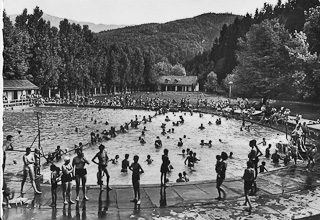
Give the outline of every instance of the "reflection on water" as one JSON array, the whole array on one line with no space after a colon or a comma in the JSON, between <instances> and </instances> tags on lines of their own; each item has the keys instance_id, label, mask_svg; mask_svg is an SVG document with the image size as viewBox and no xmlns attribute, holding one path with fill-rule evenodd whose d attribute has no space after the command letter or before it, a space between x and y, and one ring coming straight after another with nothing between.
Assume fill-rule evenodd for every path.
<instances>
[{"instance_id":1,"label":"reflection on water","mask_svg":"<svg viewBox=\"0 0 320 220\"><path fill-rule=\"evenodd\" d=\"M228 152L233 152L234 157L228 161L227 178L240 177L245 167L248 153L250 149L248 143L252 138L257 139L258 143L265 137L268 144L272 144L271 154L275 147L274 143L284 138L284 135L279 135L273 130L255 125L250 125L250 132L244 130L240 132L241 121L222 119L222 125L215 125L216 116L206 115L200 118L199 114L179 113L168 113L171 122L165 122L165 115L158 116L152 119L152 123L142 124L136 129L130 129L128 133L121 134L109 141L103 142L110 157L121 156L117 164L109 163L108 169L111 177L110 185L131 185L131 173L121 173L121 163L126 153L130 154L129 161L132 162L134 154L140 156L139 162L146 173L141 175L141 184L160 183L161 156L165 147L169 150L169 157L174 169L168 176L170 182L175 182L179 172L187 171L190 181L210 180L215 178L215 156L223 151ZM100 109L88 108L46 107L44 108L30 108L23 111L4 111L4 136L10 134L14 135L14 143L15 149L23 150L33 142L37 132L37 123L35 111L40 111L42 115L40 120L41 136L41 143L45 154L53 151L59 144L62 149L71 148L80 142L85 143L90 142L90 132L101 132L105 129L109 130L111 126L119 127L137 116L141 120L143 116L154 115L154 112L149 111ZM97 185L96 175L98 167L90 161L98 151L98 146L92 146L84 150L84 155L91 163L87 165L88 177L87 185ZM13 174L19 173L22 169L22 152L8 152L7 172ZM181 150L187 148L195 151L200 160L195 166L195 170L191 171L184 165L185 158L181 155ZM163 148L158 150L153 147L156 136L160 136L163 144ZM49 166L42 165L42 172L45 180L49 180L50 175ZM166 130L174 128L175 132L161 135L161 123L166 123ZM144 126L147 128L145 136L146 144L140 144L139 137ZM172 122L178 121L181 114L186 122L179 126L172 127ZM199 145L201 140L207 141L212 140L212 147ZM154 161L149 166L146 160L149 154ZM179 137L183 139L183 147L177 147ZM265 151L266 146L259 145L261 152ZM206 128L202 130L198 128L202 122ZM61 166L63 162L57 162L56 166ZM13 159L17 160L17 165L13 164ZM207 125L210 120L214 125ZM76 155L70 154L71 158ZM109 124L105 125L106 120Z\"/></svg>"}]
</instances>

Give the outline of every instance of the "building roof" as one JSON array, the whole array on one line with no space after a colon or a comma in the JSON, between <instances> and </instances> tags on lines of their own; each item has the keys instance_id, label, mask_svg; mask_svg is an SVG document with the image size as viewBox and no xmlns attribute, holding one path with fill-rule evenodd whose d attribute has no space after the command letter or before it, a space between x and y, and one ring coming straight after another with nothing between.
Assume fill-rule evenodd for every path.
<instances>
[{"instance_id":1,"label":"building roof","mask_svg":"<svg viewBox=\"0 0 320 220\"><path fill-rule=\"evenodd\" d=\"M35 90L40 88L38 87L29 81L27 80L4 80L4 85L3 89L4 91L13 90Z\"/></svg>"},{"instance_id":2,"label":"building roof","mask_svg":"<svg viewBox=\"0 0 320 220\"><path fill-rule=\"evenodd\" d=\"M172 85L193 85L197 84L198 79L197 76L176 76L170 75L172 76L160 76L158 79L159 84Z\"/></svg>"}]
</instances>

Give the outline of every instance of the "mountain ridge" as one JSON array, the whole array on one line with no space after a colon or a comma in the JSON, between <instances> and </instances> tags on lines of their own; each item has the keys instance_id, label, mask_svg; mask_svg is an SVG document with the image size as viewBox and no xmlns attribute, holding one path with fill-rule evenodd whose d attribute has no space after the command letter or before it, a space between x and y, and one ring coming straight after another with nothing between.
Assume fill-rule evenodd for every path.
<instances>
[{"instance_id":1,"label":"mountain ridge","mask_svg":"<svg viewBox=\"0 0 320 220\"><path fill-rule=\"evenodd\" d=\"M60 21L66 19L70 22L68 23L73 23L78 24L82 26L84 25L88 25L90 30L95 33L98 33L102 31L112 30L114 29L126 27L131 25L126 25L108 24L100 24L102 23L96 24L92 22L77 21L70 19L66 18L62 18L48 14L44 13L42 17L44 20L49 21L50 21L51 25L56 27L59 28ZM9 15L10 20L14 23L16 18L18 15L19 14L15 14L13 15Z\"/></svg>"},{"instance_id":2,"label":"mountain ridge","mask_svg":"<svg viewBox=\"0 0 320 220\"><path fill-rule=\"evenodd\" d=\"M143 50L151 50L155 55L156 61L161 61L163 57L167 58L169 62L173 64L178 63L182 63L187 60L193 58L196 54L201 53L212 48L215 39L219 37L221 29L225 25L231 24L237 17L241 19L243 16L236 15L228 13L223 13L219 14L213 13L206 13L190 18L186 18L164 23L151 23L131 26L110 30L100 32L94 35L99 39L109 45L117 43L116 44L123 46L139 47Z\"/></svg>"}]
</instances>

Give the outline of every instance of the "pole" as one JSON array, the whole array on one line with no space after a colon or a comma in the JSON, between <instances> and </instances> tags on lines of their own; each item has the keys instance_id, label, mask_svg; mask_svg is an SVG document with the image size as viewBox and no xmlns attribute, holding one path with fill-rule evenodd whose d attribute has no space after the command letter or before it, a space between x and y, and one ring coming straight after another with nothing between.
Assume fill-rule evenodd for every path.
<instances>
[{"instance_id":1,"label":"pole","mask_svg":"<svg viewBox=\"0 0 320 220\"><path fill-rule=\"evenodd\" d=\"M40 127L39 120L40 122L39 116L39 112L37 112L37 116L38 128L38 149L40 153L41 148L40 133ZM42 164L40 162L40 155L39 158L39 164L38 165Z\"/></svg>"},{"instance_id":2,"label":"pole","mask_svg":"<svg viewBox=\"0 0 320 220\"><path fill-rule=\"evenodd\" d=\"M288 127L287 120L288 120L287 118L285 123L286 131L286 139L288 139L287 136L287 125Z\"/></svg>"}]
</instances>

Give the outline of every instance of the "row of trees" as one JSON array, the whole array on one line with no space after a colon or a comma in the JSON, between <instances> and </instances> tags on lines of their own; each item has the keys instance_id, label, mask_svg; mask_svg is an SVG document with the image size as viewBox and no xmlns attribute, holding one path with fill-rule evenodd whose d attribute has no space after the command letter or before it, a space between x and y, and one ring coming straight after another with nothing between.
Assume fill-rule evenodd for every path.
<instances>
[{"instance_id":1,"label":"row of trees","mask_svg":"<svg viewBox=\"0 0 320 220\"><path fill-rule=\"evenodd\" d=\"M116 90L121 92L127 89L136 90L142 87L152 88L156 81L154 68L155 64L154 54L147 50L143 51L139 48L133 47L120 47L115 44L109 45L96 39L88 27L69 23L67 18L60 22L59 30L55 27L51 27L50 22L46 21L42 18L43 13L38 7L34 9L33 14L28 14L26 9L17 17L14 26L4 11L3 15L4 27L3 31L4 43L4 50L3 54L4 58L3 75L4 79L28 79L40 87L42 94L50 88L58 87L62 94L69 92L76 93L87 93L92 87L105 87L107 92Z\"/></svg>"},{"instance_id":2,"label":"row of trees","mask_svg":"<svg viewBox=\"0 0 320 220\"><path fill-rule=\"evenodd\" d=\"M253 18L247 14L244 18L240 19L236 18L233 24L223 26L219 39L216 39L211 51L206 52L198 55L193 59L185 63L186 70L192 74L197 75L201 78L208 89L219 84L221 87L228 88L228 82L233 80L234 84L233 91L239 95L250 97L261 97L266 96L274 98L291 99L315 99L319 98L319 75L318 71L319 67L320 37L319 33L320 28L319 9L320 2L316 0L291 0L284 4L279 0L277 5L273 6L267 4L259 11L257 10Z\"/></svg>"}]
</instances>

